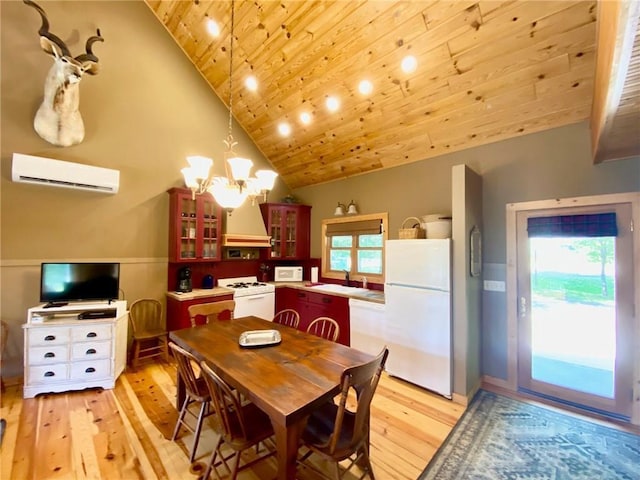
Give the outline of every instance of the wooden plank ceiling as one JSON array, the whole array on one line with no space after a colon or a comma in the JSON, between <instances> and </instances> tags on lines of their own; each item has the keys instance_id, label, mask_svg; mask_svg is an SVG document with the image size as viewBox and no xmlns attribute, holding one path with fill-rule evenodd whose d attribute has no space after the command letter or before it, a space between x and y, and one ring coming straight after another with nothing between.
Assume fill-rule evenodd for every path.
<instances>
[{"instance_id":1,"label":"wooden plank ceiling","mask_svg":"<svg viewBox=\"0 0 640 480\"><path fill-rule=\"evenodd\" d=\"M362 1L236 0L232 96L234 116L291 189L413 162L464 149L589 119L592 107L596 61L597 9L596 1ZM229 41L231 9L230 1L145 0L149 6L226 105L229 97ZM399 65L406 54L417 58L417 70L404 74ZM330 114L325 105L327 96L338 96L341 105L338 111ZM216 19L222 33L216 38L207 33L207 19ZM243 80L251 74L260 82L257 92L247 91ZM358 83L365 78L374 85L371 95L359 94ZM281 121L289 124L292 132L285 138L277 132ZM311 114L312 122L305 126L298 118L303 111Z\"/></svg>"}]
</instances>

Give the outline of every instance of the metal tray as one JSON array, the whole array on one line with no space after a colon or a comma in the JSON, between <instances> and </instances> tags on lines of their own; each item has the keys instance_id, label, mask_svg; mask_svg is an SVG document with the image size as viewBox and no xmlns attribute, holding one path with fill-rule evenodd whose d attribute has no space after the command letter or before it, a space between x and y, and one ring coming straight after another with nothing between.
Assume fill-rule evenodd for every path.
<instances>
[{"instance_id":1,"label":"metal tray","mask_svg":"<svg viewBox=\"0 0 640 480\"><path fill-rule=\"evenodd\" d=\"M279 330L254 330L252 331L246 331L241 334L239 338L239 345L244 348L252 348L276 345L281 343L281 336Z\"/></svg>"}]
</instances>

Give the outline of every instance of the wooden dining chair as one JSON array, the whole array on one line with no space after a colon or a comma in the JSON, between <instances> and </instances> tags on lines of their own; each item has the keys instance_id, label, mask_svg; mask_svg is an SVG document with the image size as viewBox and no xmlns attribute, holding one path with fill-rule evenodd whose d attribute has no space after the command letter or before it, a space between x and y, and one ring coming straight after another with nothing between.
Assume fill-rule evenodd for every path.
<instances>
[{"instance_id":1,"label":"wooden dining chair","mask_svg":"<svg viewBox=\"0 0 640 480\"><path fill-rule=\"evenodd\" d=\"M345 369L341 376L341 391L338 404L328 402L312 413L302 434L301 442L309 450L298 460L325 477L325 474L305 460L314 453L334 463L334 479L339 480L357 463L364 470L360 479L367 475L370 479L375 480L369 456L370 406L388 355L388 350L385 346L375 359L367 363ZM356 405L354 410L347 409L347 400L351 389L355 390ZM351 460L345 470L341 472L339 462L347 459Z\"/></svg>"},{"instance_id":2,"label":"wooden dining chair","mask_svg":"<svg viewBox=\"0 0 640 480\"><path fill-rule=\"evenodd\" d=\"M249 467L273 455L277 452L272 444L265 453L258 455L258 448L256 448L256 457L240 466L242 452L265 441L275 434L269 417L252 402L242 402L236 391L210 368L204 360L200 365L204 377L207 383L211 400L211 404L215 413L215 427L219 437L206 470L202 479L207 480L212 469L216 469L216 478L219 478L217 471L217 466L223 464L230 473L230 480L236 480L239 471ZM223 455L222 448L225 444L233 450L231 454ZM230 468L228 461L233 458L233 463ZM218 456L220 460L216 463Z\"/></svg>"},{"instance_id":3,"label":"wooden dining chair","mask_svg":"<svg viewBox=\"0 0 640 480\"><path fill-rule=\"evenodd\" d=\"M225 300L223 301L192 305L188 307L188 311L192 328L198 324L196 317L200 316L205 317L205 322L207 325L210 321L223 320L233 320L234 316L235 304L235 300Z\"/></svg>"},{"instance_id":4,"label":"wooden dining chair","mask_svg":"<svg viewBox=\"0 0 640 480\"><path fill-rule=\"evenodd\" d=\"M300 317L297 311L293 309L286 309L279 311L274 317L272 322L292 327L297 329L300 321Z\"/></svg>"},{"instance_id":5,"label":"wooden dining chair","mask_svg":"<svg viewBox=\"0 0 640 480\"><path fill-rule=\"evenodd\" d=\"M138 362L141 358L150 358L159 356L163 356L166 362L169 363L168 337L168 333L161 303L154 299L145 298L134 301L131 305L129 311L129 318L131 327L133 343L133 352L131 358L131 363L134 369L137 368Z\"/></svg>"},{"instance_id":6,"label":"wooden dining chair","mask_svg":"<svg viewBox=\"0 0 640 480\"><path fill-rule=\"evenodd\" d=\"M189 460L192 464L196 455L201 430L204 418L212 414L209 404L211 399L206 381L201 375L196 374L194 366L199 369L199 363L195 357L190 353L174 343L170 341L169 346L171 348L178 367L178 373L185 386L185 397L176 423L172 437L172 441L176 440L181 427L185 427L186 429L194 434L194 439L189 456ZM195 426L190 425L185 418L187 414L197 419ZM190 408L190 406L197 403L200 407L197 416Z\"/></svg>"},{"instance_id":7,"label":"wooden dining chair","mask_svg":"<svg viewBox=\"0 0 640 480\"><path fill-rule=\"evenodd\" d=\"M340 334L340 328L338 323L333 319L329 317L318 317L311 322L307 328L307 332L334 342L337 341Z\"/></svg>"}]
</instances>

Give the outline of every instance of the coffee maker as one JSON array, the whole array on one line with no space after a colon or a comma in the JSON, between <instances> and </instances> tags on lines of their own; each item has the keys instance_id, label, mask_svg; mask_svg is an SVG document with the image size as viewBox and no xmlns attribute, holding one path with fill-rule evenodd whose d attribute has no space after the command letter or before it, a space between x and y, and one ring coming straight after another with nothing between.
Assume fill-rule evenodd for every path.
<instances>
[{"instance_id":1,"label":"coffee maker","mask_svg":"<svg viewBox=\"0 0 640 480\"><path fill-rule=\"evenodd\" d=\"M184 267L179 269L178 274L178 284L177 291L185 293L192 291L192 286L191 271L190 267Z\"/></svg>"}]
</instances>

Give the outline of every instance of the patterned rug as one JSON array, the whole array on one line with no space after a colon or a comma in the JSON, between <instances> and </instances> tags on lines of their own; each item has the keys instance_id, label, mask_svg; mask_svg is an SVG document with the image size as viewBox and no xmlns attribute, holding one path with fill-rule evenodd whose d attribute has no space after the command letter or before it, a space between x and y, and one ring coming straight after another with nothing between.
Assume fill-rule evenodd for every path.
<instances>
[{"instance_id":1,"label":"patterned rug","mask_svg":"<svg viewBox=\"0 0 640 480\"><path fill-rule=\"evenodd\" d=\"M612 480L640 480L640 436L610 428L489 392L480 389L459 422L418 480Z\"/></svg>"}]
</instances>

